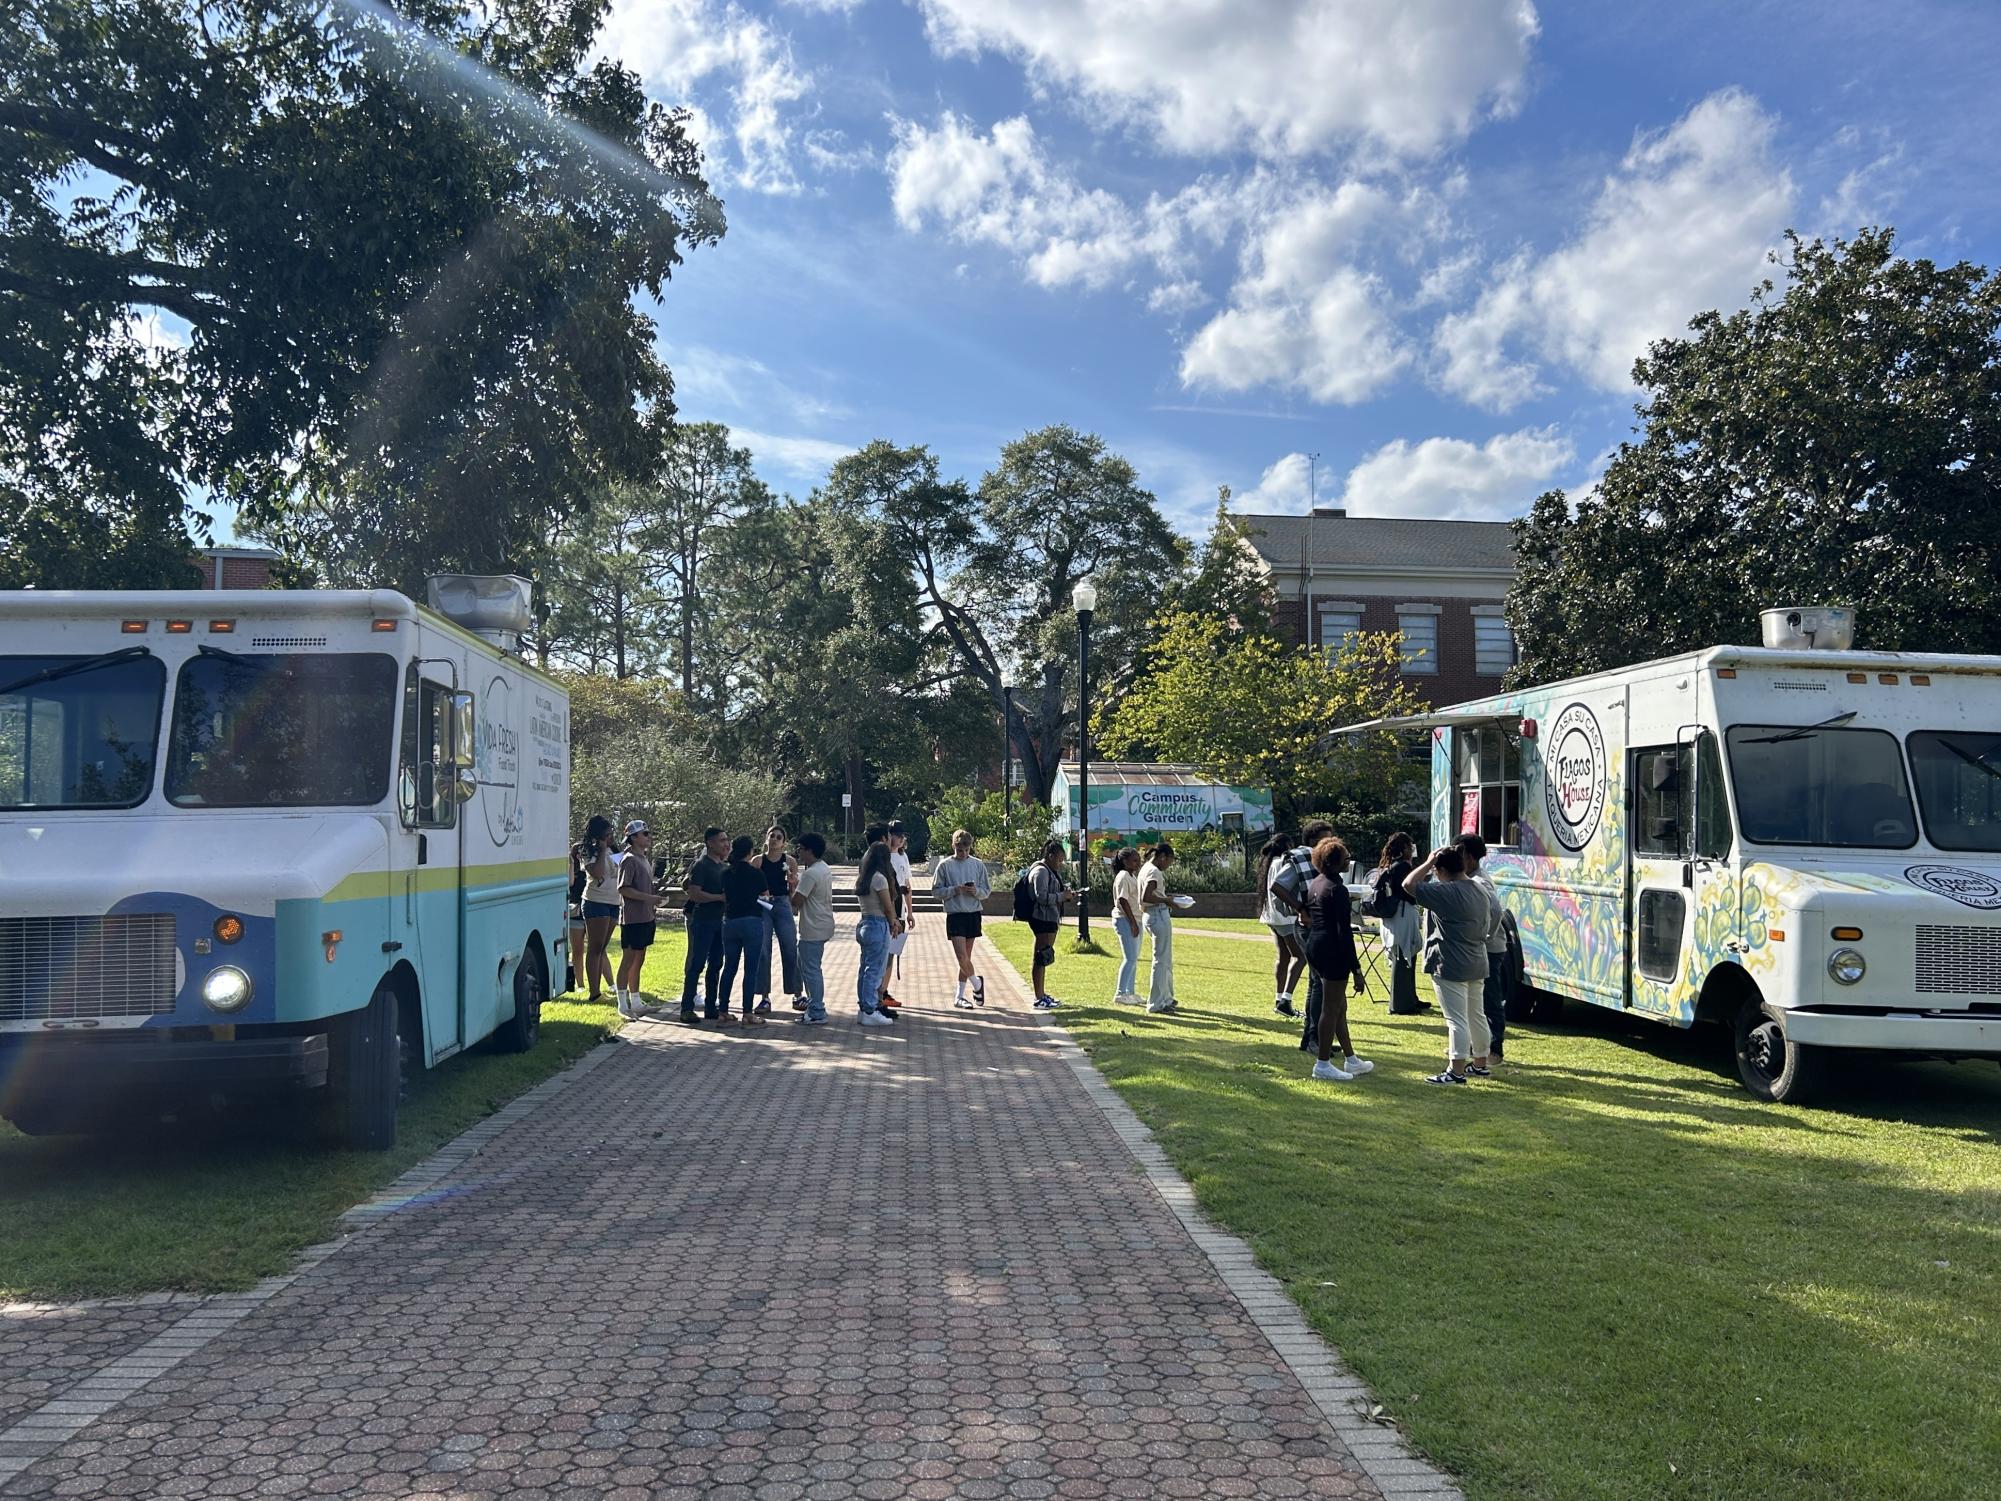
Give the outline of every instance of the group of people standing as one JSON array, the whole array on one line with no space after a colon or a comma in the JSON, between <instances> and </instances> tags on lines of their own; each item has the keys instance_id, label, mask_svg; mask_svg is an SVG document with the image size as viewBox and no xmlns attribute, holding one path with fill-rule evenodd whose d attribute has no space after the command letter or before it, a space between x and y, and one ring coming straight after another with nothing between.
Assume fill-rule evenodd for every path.
<instances>
[{"instance_id":1,"label":"group of people standing","mask_svg":"<svg viewBox=\"0 0 2001 1501\"><path fill-rule=\"evenodd\" d=\"M1488 850L1480 836L1467 834L1416 864L1414 840L1399 832L1386 842L1370 881L1363 914L1377 918L1391 966L1390 1012L1407 1015L1423 1012L1415 980L1419 964L1431 975L1448 1030L1446 1067L1426 1082L1448 1087L1487 1077L1502 1056L1508 945L1506 908L1491 880L1480 869ZM1308 979L1301 1049L1316 1053L1313 1078L1345 1083L1375 1067L1354 1055L1347 1027L1347 987L1352 977L1356 994L1366 994L1366 980L1356 944L1352 897L1346 884L1351 855L1324 820L1307 822L1297 844L1276 835L1262 848L1258 884L1263 900L1262 919L1273 935L1276 948L1274 1011L1294 1017L1293 995L1303 973ZM1429 936L1421 916L1432 917Z\"/></svg>"}]
</instances>

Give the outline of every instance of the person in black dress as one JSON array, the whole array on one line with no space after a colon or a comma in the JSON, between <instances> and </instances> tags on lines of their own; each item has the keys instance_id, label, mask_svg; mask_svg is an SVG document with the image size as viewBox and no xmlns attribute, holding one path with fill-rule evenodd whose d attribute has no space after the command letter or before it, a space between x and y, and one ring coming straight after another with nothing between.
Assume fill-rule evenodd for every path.
<instances>
[{"instance_id":1,"label":"person in black dress","mask_svg":"<svg viewBox=\"0 0 2001 1501\"><path fill-rule=\"evenodd\" d=\"M1357 994L1365 993L1366 988L1354 940L1350 897L1344 881L1351 859L1343 842L1331 836L1320 841L1313 850L1314 877L1306 888L1302 928L1307 963L1322 982L1316 1060L1311 1077L1329 1082L1346 1082L1373 1070L1373 1063L1355 1056L1347 1024L1348 980L1353 977ZM1338 1041L1342 1061L1335 1062L1331 1047Z\"/></svg>"}]
</instances>

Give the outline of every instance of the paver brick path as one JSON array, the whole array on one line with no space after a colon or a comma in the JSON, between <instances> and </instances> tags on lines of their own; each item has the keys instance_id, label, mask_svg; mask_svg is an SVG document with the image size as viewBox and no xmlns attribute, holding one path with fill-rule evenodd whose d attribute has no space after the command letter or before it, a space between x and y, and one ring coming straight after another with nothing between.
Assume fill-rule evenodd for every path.
<instances>
[{"instance_id":1,"label":"paver brick path","mask_svg":"<svg viewBox=\"0 0 2001 1501\"><path fill-rule=\"evenodd\" d=\"M18 1496L588 1496L780 1501L796 1498L1375 1496L1379 1493L1059 1055L1058 1035L996 983L982 1013L951 1010L950 953L934 916L906 951L898 992L911 1003L896 1028L864 1031L853 1024L854 946L844 932L828 947L831 1025L805 1029L788 1012L760 1031L636 1024L586 1074L507 1124L430 1192L394 1211L0 1487ZM35 1336L9 1327L11 1369Z\"/></svg>"}]
</instances>

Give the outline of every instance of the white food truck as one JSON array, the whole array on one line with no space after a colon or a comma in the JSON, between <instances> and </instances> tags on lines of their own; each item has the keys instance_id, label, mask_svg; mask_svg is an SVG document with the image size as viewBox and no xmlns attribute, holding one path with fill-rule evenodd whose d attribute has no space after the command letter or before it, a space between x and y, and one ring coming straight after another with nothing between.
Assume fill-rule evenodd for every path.
<instances>
[{"instance_id":1,"label":"white food truck","mask_svg":"<svg viewBox=\"0 0 2001 1501\"><path fill-rule=\"evenodd\" d=\"M490 1038L506 1049L532 1047L551 975L562 975L569 773L567 693L510 649L528 618L525 580L455 576L432 581L430 609L392 591L0 592L0 1115L30 1134L99 1129L197 1113L241 1096L292 1091L324 1109L332 1140L368 1150L392 1146L403 1077Z\"/></svg>"},{"instance_id":2,"label":"white food truck","mask_svg":"<svg viewBox=\"0 0 2001 1501\"><path fill-rule=\"evenodd\" d=\"M1431 730L1433 845L1476 832L1492 849L1486 867L1514 915L1532 1007L1545 1018L1569 998L1682 1026L1712 1020L1733 1028L1741 1080L1759 1097L1796 1102L1811 1095L1831 1049L1950 1058L2001 1058L2001 658L1854 651L1852 611L1823 608L1765 611L1763 647L1720 646L1362 727Z\"/></svg>"}]
</instances>

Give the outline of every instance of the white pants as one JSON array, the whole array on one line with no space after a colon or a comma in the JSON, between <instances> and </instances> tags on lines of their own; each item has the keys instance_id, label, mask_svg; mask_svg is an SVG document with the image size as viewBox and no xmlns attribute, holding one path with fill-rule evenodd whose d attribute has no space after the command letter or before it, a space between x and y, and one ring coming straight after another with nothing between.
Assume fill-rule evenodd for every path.
<instances>
[{"instance_id":1,"label":"white pants","mask_svg":"<svg viewBox=\"0 0 2001 1501\"><path fill-rule=\"evenodd\" d=\"M1147 1001L1150 1006L1174 1002L1172 963L1171 919L1167 908L1156 906L1147 912L1144 920L1146 929L1152 940L1151 963Z\"/></svg>"},{"instance_id":2,"label":"white pants","mask_svg":"<svg viewBox=\"0 0 2001 1501\"><path fill-rule=\"evenodd\" d=\"M1448 1026L1448 1053L1452 1060L1486 1057L1490 1046L1490 1034L1482 1000L1483 979L1456 981L1433 976L1433 985Z\"/></svg>"}]
</instances>

